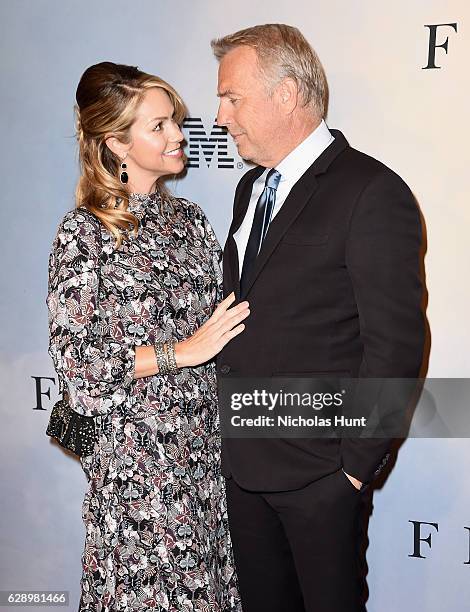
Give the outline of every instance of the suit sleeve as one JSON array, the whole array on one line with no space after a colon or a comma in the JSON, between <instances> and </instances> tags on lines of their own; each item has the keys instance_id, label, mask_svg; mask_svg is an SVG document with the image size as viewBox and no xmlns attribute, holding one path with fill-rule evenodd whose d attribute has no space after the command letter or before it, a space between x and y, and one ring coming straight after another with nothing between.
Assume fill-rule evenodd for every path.
<instances>
[{"instance_id":1,"label":"suit sleeve","mask_svg":"<svg viewBox=\"0 0 470 612\"><path fill-rule=\"evenodd\" d=\"M346 264L352 283L358 309L361 339L363 344L363 359L360 367L359 378L379 378L416 379L419 375L423 354L425 327L422 309L423 286L421 279L420 257L422 232L418 208L412 193L402 179L389 169L383 167L367 185L358 199L351 218L346 250ZM380 471L387 459L392 440L384 438L352 439L342 439L343 470L364 482L368 482ZM406 407L404 400L396 409L405 411Z\"/></svg>"}]
</instances>

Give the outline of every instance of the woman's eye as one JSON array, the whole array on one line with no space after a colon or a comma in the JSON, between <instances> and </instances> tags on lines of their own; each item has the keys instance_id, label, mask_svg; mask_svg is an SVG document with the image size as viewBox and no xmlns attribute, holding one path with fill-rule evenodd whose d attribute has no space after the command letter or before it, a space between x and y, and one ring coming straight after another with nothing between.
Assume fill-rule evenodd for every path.
<instances>
[{"instance_id":1,"label":"woman's eye","mask_svg":"<svg viewBox=\"0 0 470 612\"><path fill-rule=\"evenodd\" d=\"M162 126L161 122L160 122L155 126L154 131L159 131L161 130L161 126Z\"/></svg>"}]
</instances>

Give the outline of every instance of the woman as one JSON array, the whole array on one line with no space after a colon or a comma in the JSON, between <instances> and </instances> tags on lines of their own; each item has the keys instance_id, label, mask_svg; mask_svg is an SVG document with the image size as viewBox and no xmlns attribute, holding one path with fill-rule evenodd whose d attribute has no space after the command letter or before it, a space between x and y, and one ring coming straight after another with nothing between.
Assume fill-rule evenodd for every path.
<instances>
[{"instance_id":1,"label":"woman","mask_svg":"<svg viewBox=\"0 0 470 612\"><path fill-rule=\"evenodd\" d=\"M80 611L186 610L239 611L240 606L227 523L223 483L219 470L219 438L214 357L226 343L244 330L242 322L249 314L247 301L232 308L233 294L220 303L220 246L200 207L169 195L160 182L162 176L178 174L184 167L180 124L185 114L182 100L170 85L133 67L105 62L89 67L82 76L76 94L77 131L81 169L74 210L64 216L50 254L48 298L51 355L59 376L60 388L68 394L74 410L95 418L98 437L93 453L80 459L90 484L82 507L86 538L82 567Z\"/></svg>"}]
</instances>

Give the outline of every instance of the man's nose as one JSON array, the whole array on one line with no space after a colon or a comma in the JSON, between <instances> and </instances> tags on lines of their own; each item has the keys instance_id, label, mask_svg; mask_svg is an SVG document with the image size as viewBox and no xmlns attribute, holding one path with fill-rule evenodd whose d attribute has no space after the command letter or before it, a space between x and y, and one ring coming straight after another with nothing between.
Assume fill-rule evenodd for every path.
<instances>
[{"instance_id":1,"label":"man's nose","mask_svg":"<svg viewBox=\"0 0 470 612\"><path fill-rule=\"evenodd\" d=\"M218 126L227 126L229 122L229 119L228 114L221 101L219 104L219 106L216 120Z\"/></svg>"}]
</instances>

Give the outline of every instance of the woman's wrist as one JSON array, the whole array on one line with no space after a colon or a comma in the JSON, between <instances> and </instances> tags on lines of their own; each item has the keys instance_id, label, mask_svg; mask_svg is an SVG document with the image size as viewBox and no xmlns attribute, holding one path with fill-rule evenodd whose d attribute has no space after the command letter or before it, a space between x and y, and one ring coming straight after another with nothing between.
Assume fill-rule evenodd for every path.
<instances>
[{"instance_id":1,"label":"woman's wrist","mask_svg":"<svg viewBox=\"0 0 470 612\"><path fill-rule=\"evenodd\" d=\"M174 348L176 364L178 368L188 367L186 351L184 345L184 341L174 343Z\"/></svg>"},{"instance_id":2,"label":"woman's wrist","mask_svg":"<svg viewBox=\"0 0 470 612\"><path fill-rule=\"evenodd\" d=\"M172 339L165 342L159 341L154 344L154 349L158 373L163 375L170 374L177 374L180 366L177 361L175 350L176 342Z\"/></svg>"}]
</instances>

